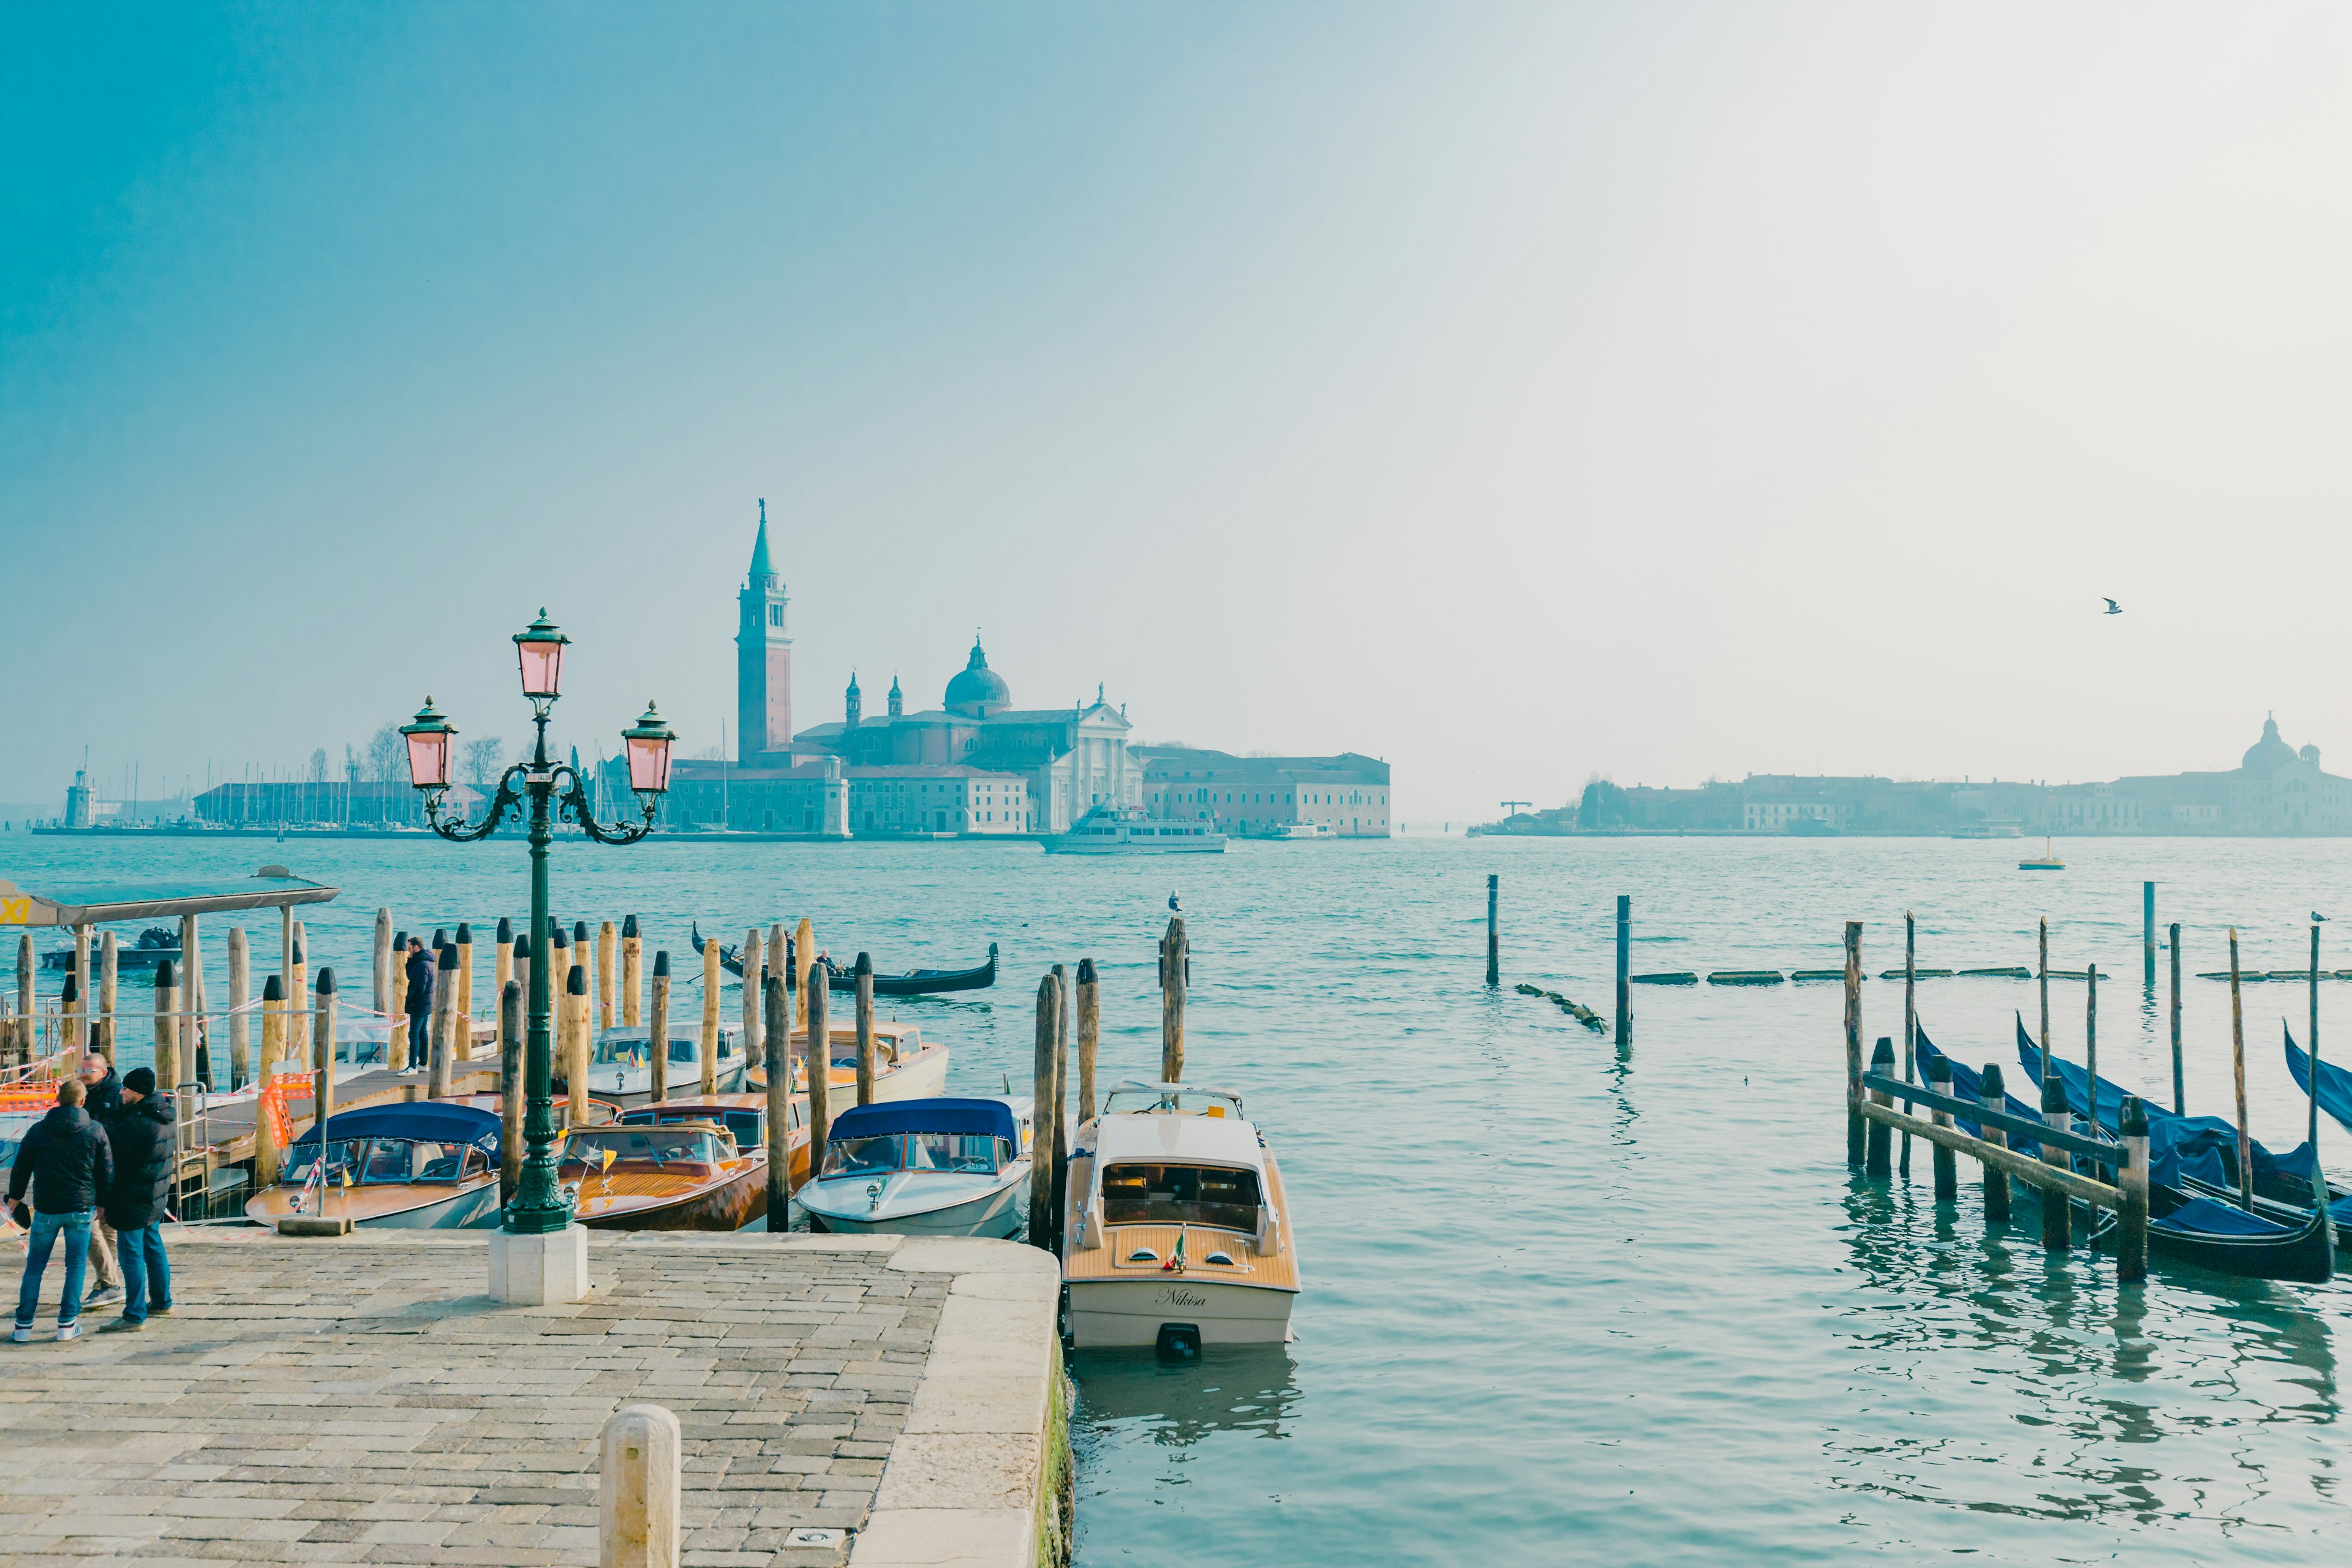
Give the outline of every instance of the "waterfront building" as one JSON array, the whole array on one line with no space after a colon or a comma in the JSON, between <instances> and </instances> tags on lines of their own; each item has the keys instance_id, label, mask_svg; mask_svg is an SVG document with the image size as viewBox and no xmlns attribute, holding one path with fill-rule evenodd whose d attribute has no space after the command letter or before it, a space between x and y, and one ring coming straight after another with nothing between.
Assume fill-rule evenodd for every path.
<instances>
[{"instance_id":1,"label":"waterfront building","mask_svg":"<svg viewBox=\"0 0 2352 1568\"><path fill-rule=\"evenodd\" d=\"M1225 833L1269 833L1292 824L1320 825L1337 837L1390 837L1389 765L1381 760L1351 752L1330 757L1240 756L1221 751L1184 747L1144 745L1131 748L1141 767L1142 805L1155 816L1207 820Z\"/></svg>"}]
</instances>

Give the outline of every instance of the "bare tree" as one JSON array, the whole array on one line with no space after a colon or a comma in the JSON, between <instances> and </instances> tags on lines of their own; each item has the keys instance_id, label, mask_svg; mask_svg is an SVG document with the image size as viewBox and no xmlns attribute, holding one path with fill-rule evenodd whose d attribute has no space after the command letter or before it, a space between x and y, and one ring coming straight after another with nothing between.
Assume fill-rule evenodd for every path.
<instances>
[{"instance_id":1,"label":"bare tree","mask_svg":"<svg viewBox=\"0 0 2352 1568\"><path fill-rule=\"evenodd\" d=\"M329 775L329 761L328 754L324 748L316 748L309 762L306 776L308 782L315 784L325 783Z\"/></svg>"},{"instance_id":2,"label":"bare tree","mask_svg":"<svg viewBox=\"0 0 2352 1568\"><path fill-rule=\"evenodd\" d=\"M483 737L462 742L460 749L460 773L466 783L486 794L493 790L504 767L504 742L499 737Z\"/></svg>"},{"instance_id":3,"label":"bare tree","mask_svg":"<svg viewBox=\"0 0 2352 1568\"><path fill-rule=\"evenodd\" d=\"M373 782L393 783L404 779L406 747L399 730L399 724L395 721L384 723L373 736L367 745L365 762L368 778Z\"/></svg>"}]
</instances>

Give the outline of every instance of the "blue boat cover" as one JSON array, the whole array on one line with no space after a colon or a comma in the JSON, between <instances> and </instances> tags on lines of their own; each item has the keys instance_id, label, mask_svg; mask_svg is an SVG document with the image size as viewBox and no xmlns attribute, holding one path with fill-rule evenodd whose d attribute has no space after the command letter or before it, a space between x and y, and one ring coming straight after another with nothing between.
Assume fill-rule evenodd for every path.
<instances>
[{"instance_id":1,"label":"blue boat cover","mask_svg":"<svg viewBox=\"0 0 2352 1568\"><path fill-rule=\"evenodd\" d=\"M472 1143L492 1155L498 1153L500 1122L497 1113L471 1105L441 1101L421 1101L380 1105L336 1112L330 1119L327 1128L335 1140L380 1136ZM320 1136L315 1124L297 1140L297 1145L315 1144Z\"/></svg>"},{"instance_id":2,"label":"blue boat cover","mask_svg":"<svg viewBox=\"0 0 2352 1568\"><path fill-rule=\"evenodd\" d=\"M1916 1065L1923 1081L1928 1077L1927 1068L1933 1061L1948 1061L1956 1098L1981 1101L1981 1074L1948 1057L1933 1045L1923 1027L1915 1028ZM2004 1094L2006 1111L2038 1122L2042 1119L2038 1104L2029 1104L2012 1094ZM2006 1134L2010 1148L2039 1158L2040 1145L2016 1133ZM1983 1136L1980 1124L1966 1117L1955 1116L1956 1125L1972 1136Z\"/></svg>"},{"instance_id":3,"label":"blue boat cover","mask_svg":"<svg viewBox=\"0 0 2352 1568\"><path fill-rule=\"evenodd\" d=\"M2318 1065L2316 1095L2320 1108L2347 1130L2352 1130L2352 1071L2323 1060ZM2307 1097L2313 1093L2311 1058L2296 1045L2288 1029L2284 1045L2290 1074Z\"/></svg>"},{"instance_id":4,"label":"blue boat cover","mask_svg":"<svg viewBox=\"0 0 2352 1568\"><path fill-rule=\"evenodd\" d=\"M828 1142L908 1132L935 1132L1001 1137L1019 1146L1019 1128L1011 1108L1001 1100L940 1097L879 1102L846 1110L829 1126Z\"/></svg>"},{"instance_id":5,"label":"blue boat cover","mask_svg":"<svg viewBox=\"0 0 2352 1568\"><path fill-rule=\"evenodd\" d=\"M2201 1234L2275 1239L2296 1235L2293 1229L2226 1203L2205 1197L2193 1198L2163 1218L2149 1220L2149 1228L2188 1235Z\"/></svg>"}]
</instances>

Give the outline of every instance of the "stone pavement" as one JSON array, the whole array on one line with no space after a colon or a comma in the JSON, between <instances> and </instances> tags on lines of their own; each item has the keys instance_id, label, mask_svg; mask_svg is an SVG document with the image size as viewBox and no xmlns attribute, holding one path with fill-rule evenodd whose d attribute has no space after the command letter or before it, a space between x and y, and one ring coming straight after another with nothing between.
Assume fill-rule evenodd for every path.
<instances>
[{"instance_id":1,"label":"stone pavement","mask_svg":"<svg viewBox=\"0 0 2352 1568\"><path fill-rule=\"evenodd\" d=\"M675 1411L683 1427L686 1564L870 1563L1034 1563L1066 1540L1068 1488L1052 1260L1006 1242L591 1233L591 1295L572 1306L505 1310L487 1297L487 1247L479 1234L393 1231L297 1242L252 1229L169 1233L177 1310L136 1335L96 1335L112 1310L86 1312L80 1341L0 1346L0 1563L31 1565L76 1562L595 1563L598 1432L619 1404L649 1401ZM52 1327L61 1263L53 1260L41 1326Z\"/></svg>"}]
</instances>

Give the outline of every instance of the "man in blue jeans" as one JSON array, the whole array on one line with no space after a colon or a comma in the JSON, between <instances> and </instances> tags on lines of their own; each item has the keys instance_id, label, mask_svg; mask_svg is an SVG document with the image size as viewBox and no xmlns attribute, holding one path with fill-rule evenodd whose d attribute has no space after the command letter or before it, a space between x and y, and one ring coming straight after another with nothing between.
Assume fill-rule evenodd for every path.
<instances>
[{"instance_id":1,"label":"man in blue jeans","mask_svg":"<svg viewBox=\"0 0 2352 1568\"><path fill-rule=\"evenodd\" d=\"M76 1338L91 1233L100 1199L112 1185L114 1172L107 1134L84 1111L85 1086L77 1079L68 1079L58 1086L56 1106L27 1132L12 1167L6 1201L17 1210L29 1184L32 1195L31 1237L14 1321L13 1342L32 1342L43 1275L59 1235L66 1240L66 1268L56 1337L62 1342Z\"/></svg>"},{"instance_id":2,"label":"man in blue jeans","mask_svg":"<svg viewBox=\"0 0 2352 1568\"><path fill-rule=\"evenodd\" d=\"M172 1176L174 1112L173 1096L159 1093L152 1069L138 1067L121 1079L119 1110L103 1123L111 1149L114 1178L102 1201L106 1222L115 1229L126 1296L121 1315L101 1326L100 1333L141 1331L149 1314L172 1311L170 1273L159 1224L165 1215Z\"/></svg>"}]
</instances>

